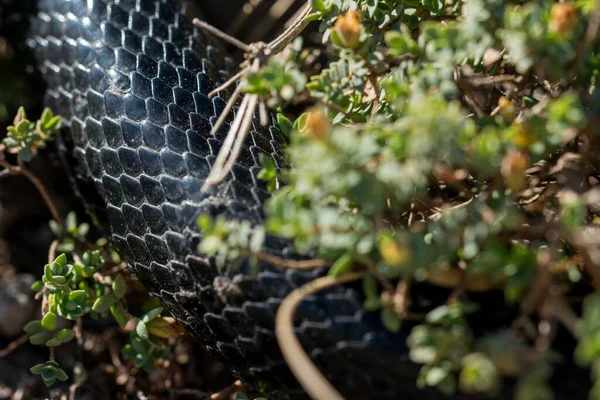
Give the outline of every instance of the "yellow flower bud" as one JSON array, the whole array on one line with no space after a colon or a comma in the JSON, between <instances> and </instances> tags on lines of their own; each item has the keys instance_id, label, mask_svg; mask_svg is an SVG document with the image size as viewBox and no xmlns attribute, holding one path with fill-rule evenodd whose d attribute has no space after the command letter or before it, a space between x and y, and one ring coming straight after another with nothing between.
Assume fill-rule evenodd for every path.
<instances>
[{"instance_id":1,"label":"yellow flower bud","mask_svg":"<svg viewBox=\"0 0 600 400\"><path fill-rule=\"evenodd\" d=\"M552 6L549 27L551 32L561 35L568 33L576 24L578 20L578 16L577 9L574 3L557 3Z\"/></svg>"},{"instance_id":2,"label":"yellow flower bud","mask_svg":"<svg viewBox=\"0 0 600 400\"><path fill-rule=\"evenodd\" d=\"M522 190L525 186L527 181L525 174L525 172L529 166L530 162L528 155L522 151L512 150L503 158L501 165L501 173L504 179L506 187L515 192Z\"/></svg>"},{"instance_id":3,"label":"yellow flower bud","mask_svg":"<svg viewBox=\"0 0 600 400\"><path fill-rule=\"evenodd\" d=\"M412 256L410 250L398 243L394 239L386 237L380 241L379 248L382 258L386 264L393 266L400 265L405 263L411 260Z\"/></svg>"},{"instance_id":4,"label":"yellow flower bud","mask_svg":"<svg viewBox=\"0 0 600 400\"><path fill-rule=\"evenodd\" d=\"M361 16L359 12L355 11L351 11L339 16L335 25L335 30L344 47L352 49L356 49L360 45L361 23Z\"/></svg>"},{"instance_id":5,"label":"yellow flower bud","mask_svg":"<svg viewBox=\"0 0 600 400\"><path fill-rule=\"evenodd\" d=\"M500 97L499 101L498 102L498 112L505 120L510 121L514 120L515 116L515 108L513 104L510 100L505 97Z\"/></svg>"},{"instance_id":6,"label":"yellow flower bud","mask_svg":"<svg viewBox=\"0 0 600 400\"><path fill-rule=\"evenodd\" d=\"M535 143L538 138L536 133L531 127L524 123L514 124L511 131L511 140L513 144L520 148L528 148Z\"/></svg>"}]
</instances>

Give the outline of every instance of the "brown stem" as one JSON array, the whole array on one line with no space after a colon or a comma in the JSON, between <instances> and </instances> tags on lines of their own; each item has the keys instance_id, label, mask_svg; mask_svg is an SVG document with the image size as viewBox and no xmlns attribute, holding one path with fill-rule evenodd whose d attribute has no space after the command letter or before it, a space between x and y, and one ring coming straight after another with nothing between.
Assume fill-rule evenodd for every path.
<instances>
[{"instance_id":1,"label":"brown stem","mask_svg":"<svg viewBox=\"0 0 600 400\"><path fill-rule=\"evenodd\" d=\"M476 87L483 86L492 85L502 83L512 83L517 84L523 82L523 76L503 75L499 75L497 76L490 76L481 78L479 77L463 78L463 80L472 86Z\"/></svg>"},{"instance_id":2,"label":"brown stem","mask_svg":"<svg viewBox=\"0 0 600 400\"><path fill-rule=\"evenodd\" d=\"M366 274L362 272L342 275L337 277L327 276L316 279L291 292L283 301L276 315L275 327L277 339L284 357L293 373L310 397L316 400L344 400L338 392L328 381L314 364L304 350L294 332L293 316L297 308L304 298L327 288L360 279Z\"/></svg>"},{"instance_id":3,"label":"brown stem","mask_svg":"<svg viewBox=\"0 0 600 400\"><path fill-rule=\"evenodd\" d=\"M56 258L56 249L60 242L59 240L54 240L51 244L49 249L48 256L48 264L52 264Z\"/></svg>"},{"instance_id":4,"label":"brown stem","mask_svg":"<svg viewBox=\"0 0 600 400\"><path fill-rule=\"evenodd\" d=\"M210 400L223 400L227 398L234 393L240 390L241 390L247 386L248 385L240 380L237 380L231 385L225 388L218 392L214 393L210 396Z\"/></svg>"},{"instance_id":5,"label":"brown stem","mask_svg":"<svg viewBox=\"0 0 600 400\"><path fill-rule=\"evenodd\" d=\"M561 295L556 295L556 294L548 297L543 306L544 310L549 316L553 317L563 325L575 339L581 340L582 336L578 326L579 319L566 299Z\"/></svg>"},{"instance_id":6,"label":"brown stem","mask_svg":"<svg viewBox=\"0 0 600 400\"><path fill-rule=\"evenodd\" d=\"M405 278L398 282L393 302L395 311L400 317L404 317L408 313L410 290L411 286L411 282L410 278Z\"/></svg>"},{"instance_id":7,"label":"brown stem","mask_svg":"<svg viewBox=\"0 0 600 400\"><path fill-rule=\"evenodd\" d=\"M24 334L12 342L5 348L1 350L0 351L0 359L8 355L22 345L26 343L31 335L29 334Z\"/></svg>"},{"instance_id":8,"label":"brown stem","mask_svg":"<svg viewBox=\"0 0 600 400\"><path fill-rule=\"evenodd\" d=\"M263 251L258 252L253 255L259 260L272 264L276 267L284 269L314 269L329 266L329 263L323 260L318 259L308 260L287 260Z\"/></svg>"},{"instance_id":9,"label":"brown stem","mask_svg":"<svg viewBox=\"0 0 600 400\"><path fill-rule=\"evenodd\" d=\"M25 166L21 158L19 156L18 160L20 171L36 188L42 197L52 215L54 220L58 222L63 230L65 230L64 223L49 193L41 181L29 170Z\"/></svg>"},{"instance_id":10,"label":"brown stem","mask_svg":"<svg viewBox=\"0 0 600 400\"><path fill-rule=\"evenodd\" d=\"M83 347L83 337L82 333L83 329L82 324L82 318L78 318L75 323L73 330L74 330L78 345Z\"/></svg>"}]
</instances>

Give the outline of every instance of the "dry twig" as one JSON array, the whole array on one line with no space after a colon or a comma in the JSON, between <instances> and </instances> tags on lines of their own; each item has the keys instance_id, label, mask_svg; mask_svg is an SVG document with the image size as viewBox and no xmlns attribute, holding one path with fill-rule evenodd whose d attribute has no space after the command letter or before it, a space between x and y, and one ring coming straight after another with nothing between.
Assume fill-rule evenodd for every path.
<instances>
[{"instance_id":1,"label":"dry twig","mask_svg":"<svg viewBox=\"0 0 600 400\"><path fill-rule=\"evenodd\" d=\"M235 84L248 73L256 73L267 62L269 58L279 53L308 26L309 22L306 18L312 9L308 3L288 28L280 35L269 43L260 42L247 44L198 19L193 20L194 24L244 51L246 60L242 63L240 71L221 86L212 91L209 95L213 96ZM240 153L244 142L250 130L257 107L261 110L260 115L260 122L266 125L268 121L264 100L255 94L249 94L244 96L226 138L209 175L204 184L202 190L205 191L224 180L230 172ZM223 125L227 117L234 108L244 89L243 83L237 86L229 100L223 112L211 130L211 134L215 135Z\"/></svg>"},{"instance_id":2,"label":"dry twig","mask_svg":"<svg viewBox=\"0 0 600 400\"><path fill-rule=\"evenodd\" d=\"M283 301L277 312L275 326L278 341L283 355L293 373L307 393L315 400L344 400L338 392L327 380L314 364L303 349L294 332L293 317L295 311L304 298L327 288L360 279L364 276L364 272L347 274L336 277L327 276L314 280L291 292Z\"/></svg>"}]
</instances>

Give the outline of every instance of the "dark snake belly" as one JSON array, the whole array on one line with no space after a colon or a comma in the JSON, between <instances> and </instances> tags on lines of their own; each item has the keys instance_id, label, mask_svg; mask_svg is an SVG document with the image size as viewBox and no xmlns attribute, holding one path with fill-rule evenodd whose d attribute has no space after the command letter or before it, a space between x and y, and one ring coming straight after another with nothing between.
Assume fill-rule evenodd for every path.
<instances>
[{"instance_id":1,"label":"dark snake belly","mask_svg":"<svg viewBox=\"0 0 600 400\"><path fill-rule=\"evenodd\" d=\"M208 92L226 79L235 64L222 55L204 33L191 26L188 11L169 0L40 0L31 26L30 43L47 84L46 104L68 121L69 133L62 136L61 147L78 191L92 215L105 226L112 243L146 287L167 306L171 313L216 356L244 380L279 390L280 396L303 397L303 392L282 359L274 331L274 316L283 298L294 289L324 273L276 269L265 264L256 277L243 273L244 269L220 269L196 250L200 237L195 223L200 213L261 222L263 202L270 196L264 183L258 179L260 153L268 155L281 167L283 138L275 127L264 129L256 122L230 178L207 194L200 190L222 143L227 126L215 138L208 133L225 106L227 92L209 100ZM410 330L409 323L398 335L386 332L377 315L364 312L360 286L347 285L325 291L304 301L296 315L296 332L305 350L341 393L349 399L443 399L437 391L416 389L419 366L409 362L405 340ZM284 242L269 240L268 251L288 258L291 253Z\"/></svg>"}]
</instances>

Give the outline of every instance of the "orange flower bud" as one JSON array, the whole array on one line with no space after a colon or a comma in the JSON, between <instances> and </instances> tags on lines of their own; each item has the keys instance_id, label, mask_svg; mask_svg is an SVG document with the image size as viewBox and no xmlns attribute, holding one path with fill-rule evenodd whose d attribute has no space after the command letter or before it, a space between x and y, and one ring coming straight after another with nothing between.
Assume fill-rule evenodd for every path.
<instances>
[{"instance_id":1,"label":"orange flower bud","mask_svg":"<svg viewBox=\"0 0 600 400\"><path fill-rule=\"evenodd\" d=\"M319 140L325 140L329 134L331 128L331 124L329 120L323 111L317 109L309 112L306 122L306 124L303 130L314 139Z\"/></svg>"},{"instance_id":2,"label":"orange flower bud","mask_svg":"<svg viewBox=\"0 0 600 400\"><path fill-rule=\"evenodd\" d=\"M578 18L577 8L574 3L559 3L553 5L551 9L551 14L549 26L551 32L561 35L568 33L576 25Z\"/></svg>"},{"instance_id":3,"label":"orange flower bud","mask_svg":"<svg viewBox=\"0 0 600 400\"><path fill-rule=\"evenodd\" d=\"M359 12L355 11L351 11L339 16L335 25L335 29L338 36L344 47L352 49L356 49L360 45L361 23L361 16Z\"/></svg>"}]
</instances>

